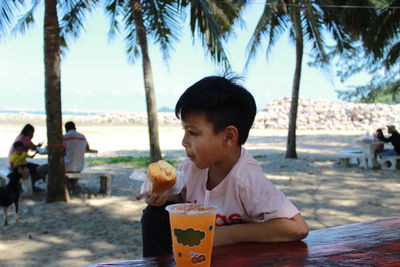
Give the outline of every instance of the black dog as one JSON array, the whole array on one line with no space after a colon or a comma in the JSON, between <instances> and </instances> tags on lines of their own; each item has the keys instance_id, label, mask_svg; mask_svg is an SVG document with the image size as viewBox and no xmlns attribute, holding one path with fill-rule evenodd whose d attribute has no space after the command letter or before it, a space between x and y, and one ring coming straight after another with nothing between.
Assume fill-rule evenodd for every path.
<instances>
[{"instance_id":1,"label":"black dog","mask_svg":"<svg viewBox=\"0 0 400 267\"><path fill-rule=\"evenodd\" d=\"M18 205L20 192L20 185L19 183L22 176L19 172L13 172L8 175L9 181L6 187L0 187L0 206L3 207L4 213L4 225L8 225L8 219L7 208L13 203L15 207L16 221L19 221Z\"/></svg>"}]
</instances>

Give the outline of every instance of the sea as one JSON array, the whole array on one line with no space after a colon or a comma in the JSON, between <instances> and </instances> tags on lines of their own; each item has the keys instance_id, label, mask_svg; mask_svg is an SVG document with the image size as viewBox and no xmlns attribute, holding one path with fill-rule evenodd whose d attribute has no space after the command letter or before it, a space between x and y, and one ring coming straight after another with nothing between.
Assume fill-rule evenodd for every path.
<instances>
[{"instance_id":1,"label":"sea","mask_svg":"<svg viewBox=\"0 0 400 267\"><path fill-rule=\"evenodd\" d=\"M29 109L1 109L0 107L0 114L26 114L41 115L45 115L45 111L41 110ZM112 111L108 110L100 111L102 110L92 111L87 110L85 111L69 111L67 110L62 112L63 115L84 116L95 116L104 113L110 113L119 112L119 111ZM164 112L162 113L169 112L173 112L175 111L171 108L167 107L162 107L157 110L157 112ZM132 112L124 111L120 111L121 112L128 113L134 113Z\"/></svg>"}]
</instances>

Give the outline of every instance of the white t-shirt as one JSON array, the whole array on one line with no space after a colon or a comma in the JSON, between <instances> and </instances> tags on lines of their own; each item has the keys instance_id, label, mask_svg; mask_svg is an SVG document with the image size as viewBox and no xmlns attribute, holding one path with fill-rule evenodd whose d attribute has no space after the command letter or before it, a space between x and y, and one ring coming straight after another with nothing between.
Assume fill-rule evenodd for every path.
<instances>
[{"instance_id":1,"label":"white t-shirt","mask_svg":"<svg viewBox=\"0 0 400 267\"><path fill-rule=\"evenodd\" d=\"M217 226L243 222L261 222L276 218L291 218L299 213L298 209L286 198L284 194L275 187L265 176L262 169L257 161L242 147L241 155L239 159L232 169L223 181L209 192L209 203L219 208L216 220ZM203 204L205 195L208 168L204 169L198 169L189 159L185 159L179 168L185 180L184 193L184 201Z\"/></svg>"},{"instance_id":2,"label":"white t-shirt","mask_svg":"<svg viewBox=\"0 0 400 267\"><path fill-rule=\"evenodd\" d=\"M79 133L74 130L70 130L63 136L63 140L65 149L65 168L66 172L79 172L83 170L84 164L84 155L86 151L87 146L87 142L85 136Z\"/></svg>"}]
</instances>

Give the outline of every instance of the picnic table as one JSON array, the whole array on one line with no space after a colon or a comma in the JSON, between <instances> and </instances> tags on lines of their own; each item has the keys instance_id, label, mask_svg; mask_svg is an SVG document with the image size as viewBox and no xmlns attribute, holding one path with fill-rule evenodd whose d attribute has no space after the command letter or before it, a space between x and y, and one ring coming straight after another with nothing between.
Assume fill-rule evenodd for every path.
<instances>
[{"instance_id":1,"label":"picnic table","mask_svg":"<svg viewBox=\"0 0 400 267\"><path fill-rule=\"evenodd\" d=\"M45 148L37 147L36 149L37 153L43 155L47 155L48 153L48 149L46 146ZM85 153L91 153L95 154L98 153L98 150L92 149L88 149L90 150L86 150Z\"/></svg>"},{"instance_id":2,"label":"picnic table","mask_svg":"<svg viewBox=\"0 0 400 267\"><path fill-rule=\"evenodd\" d=\"M358 223L316 230L310 232L307 238L302 241L275 243L242 243L217 247L213 249L212 260L212 267L227 266L233 267L238 266L353 266L400 266L400 217L391 217ZM165 256L145 258L115 262L103 263L89 265L93 267L140 266L176 266L172 255L165 255Z\"/></svg>"},{"instance_id":3,"label":"picnic table","mask_svg":"<svg viewBox=\"0 0 400 267\"><path fill-rule=\"evenodd\" d=\"M369 168L379 168L380 166L379 162L377 160L375 155L375 151L380 145L384 144L384 142L379 140L360 140L355 142L362 147L362 151L363 153L366 157L366 161L361 161L360 163L360 167Z\"/></svg>"}]
</instances>

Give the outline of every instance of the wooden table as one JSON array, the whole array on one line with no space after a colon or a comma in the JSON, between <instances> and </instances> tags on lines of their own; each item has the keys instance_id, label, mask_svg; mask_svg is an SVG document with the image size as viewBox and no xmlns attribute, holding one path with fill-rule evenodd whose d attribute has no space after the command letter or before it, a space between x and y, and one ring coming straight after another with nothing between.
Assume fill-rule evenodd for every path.
<instances>
[{"instance_id":1,"label":"wooden table","mask_svg":"<svg viewBox=\"0 0 400 267\"><path fill-rule=\"evenodd\" d=\"M212 258L212 266L219 267L226 267L269 266L344 266L348 267L355 266L377 266L381 267L388 266L400 266L400 217L392 217L359 223L311 231L308 237L302 241L278 243L243 243L218 247L214 248ZM127 266L176 266L172 255L165 256L130 260L116 262L95 264L90 266L94 267Z\"/></svg>"},{"instance_id":2,"label":"wooden table","mask_svg":"<svg viewBox=\"0 0 400 267\"><path fill-rule=\"evenodd\" d=\"M48 150L47 147L43 148L39 147L36 148L37 153L42 155L46 155L48 154ZM90 150L86 150L85 153L90 153L94 154L98 153L98 150L92 149L88 149Z\"/></svg>"}]
</instances>

